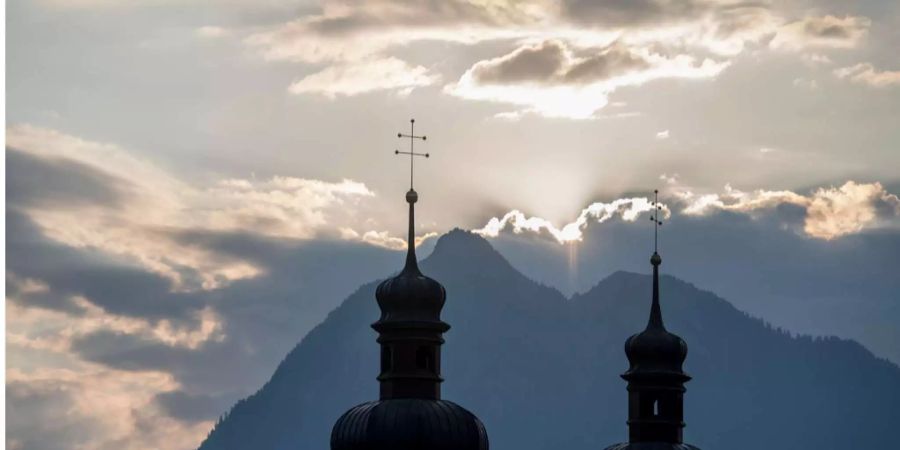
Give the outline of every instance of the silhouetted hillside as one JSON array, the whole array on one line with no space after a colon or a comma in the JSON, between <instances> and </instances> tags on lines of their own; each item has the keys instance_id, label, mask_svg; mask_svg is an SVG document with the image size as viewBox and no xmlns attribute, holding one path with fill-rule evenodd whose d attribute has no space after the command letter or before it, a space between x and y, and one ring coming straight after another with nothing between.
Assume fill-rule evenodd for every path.
<instances>
[{"instance_id":1,"label":"silhouetted hillside","mask_svg":"<svg viewBox=\"0 0 900 450\"><path fill-rule=\"evenodd\" d=\"M623 340L646 325L651 289L649 276L618 271L589 291L568 300L556 291L533 282L514 270L485 240L466 232L454 231L440 238L432 255L421 265L424 272L444 284L449 295L443 318L452 325L444 350L444 396L466 407L483 419L496 450L594 450L626 439L626 384L617 376L626 369ZM687 340L690 350L685 369L694 377L686 394L686 441L708 450L893 448L896 440L892 434L900 416L900 368L877 358L855 342L833 339L795 338L741 312L722 299L675 278L662 277L662 306L667 327ZM327 449L331 426L343 411L361 402L377 398L377 349L374 331L368 327L378 316L373 283L362 286L288 354L271 379L259 392L235 405L201 446L202 450L249 449ZM677 262L664 261L663 270Z\"/></svg>"}]
</instances>

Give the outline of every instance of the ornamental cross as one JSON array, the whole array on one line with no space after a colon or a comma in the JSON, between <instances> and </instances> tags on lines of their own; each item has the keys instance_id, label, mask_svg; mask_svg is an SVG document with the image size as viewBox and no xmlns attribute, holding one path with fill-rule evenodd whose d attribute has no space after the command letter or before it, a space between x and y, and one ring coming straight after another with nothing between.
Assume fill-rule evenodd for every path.
<instances>
[{"instance_id":1,"label":"ornamental cross","mask_svg":"<svg viewBox=\"0 0 900 450\"><path fill-rule=\"evenodd\" d=\"M658 229L662 226L663 222L659 218L659 214L662 208L658 201L658 190L654 190L655 198L653 204L654 208L653 213L649 219L654 222L654 253L658 252L657 251L658 241Z\"/></svg>"},{"instance_id":2,"label":"ornamental cross","mask_svg":"<svg viewBox=\"0 0 900 450\"><path fill-rule=\"evenodd\" d=\"M411 129L410 134L397 133L397 138L409 138L410 142L410 147L409 151L403 151L395 150L395 154L398 155L402 154L410 156L410 189L413 190L413 181L414 159L415 156L423 156L427 158L429 157L429 153L416 153L414 150L414 142L417 138L423 141L427 139L425 135L420 136L416 136L414 132L414 127L415 119L410 119Z\"/></svg>"}]
</instances>

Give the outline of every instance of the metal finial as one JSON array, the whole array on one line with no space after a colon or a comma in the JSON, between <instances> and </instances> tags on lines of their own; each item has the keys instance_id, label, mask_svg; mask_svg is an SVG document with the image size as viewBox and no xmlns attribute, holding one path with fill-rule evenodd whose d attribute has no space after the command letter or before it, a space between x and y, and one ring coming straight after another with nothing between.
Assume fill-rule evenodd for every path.
<instances>
[{"instance_id":1,"label":"metal finial","mask_svg":"<svg viewBox=\"0 0 900 450\"><path fill-rule=\"evenodd\" d=\"M410 189L413 190L414 162L414 156L422 156L427 158L431 155L427 153L416 153L414 150L414 140L419 139L426 142L427 138L425 135L419 136L415 135L414 130L415 119L410 119L411 129L410 134L397 133L398 138L409 138L410 142L410 148L408 152L395 150L396 155L402 154L410 156Z\"/></svg>"},{"instance_id":2,"label":"metal finial","mask_svg":"<svg viewBox=\"0 0 900 450\"><path fill-rule=\"evenodd\" d=\"M654 222L654 254L657 254L658 250L658 229L664 224L659 218L659 214L662 208L658 201L658 190L654 190L654 194L655 196L653 204L654 208L653 212L650 218L650 220Z\"/></svg>"}]
</instances>

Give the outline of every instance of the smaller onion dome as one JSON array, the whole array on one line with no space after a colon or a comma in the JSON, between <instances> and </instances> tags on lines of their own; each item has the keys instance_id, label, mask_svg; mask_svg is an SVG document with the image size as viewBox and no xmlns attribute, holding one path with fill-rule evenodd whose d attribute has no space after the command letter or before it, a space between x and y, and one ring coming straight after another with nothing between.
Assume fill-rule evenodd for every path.
<instances>
[{"instance_id":1,"label":"smaller onion dome","mask_svg":"<svg viewBox=\"0 0 900 450\"><path fill-rule=\"evenodd\" d=\"M678 336L668 332L663 328L659 329L647 327L643 332L633 335L626 341L625 351L631 367L625 374L654 372L661 373L682 373L682 366L687 354L687 346L684 340Z\"/></svg>"},{"instance_id":2,"label":"smaller onion dome","mask_svg":"<svg viewBox=\"0 0 900 450\"><path fill-rule=\"evenodd\" d=\"M437 281L421 273L416 258L414 240L414 205L418 198L417 192L411 189L406 195L406 199L410 206L409 219L409 236L407 256L405 266L399 274L382 282L376 289L376 298L382 314L375 326L398 322L423 322L440 323L442 327L450 328L440 320L440 314L445 302L446 294L444 287Z\"/></svg>"},{"instance_id":3,"label":"smaller onion dome","mask_svg":"<svg viewBox=\"0 0 900 450\"><path fill-rule=\"evenodd\" d=\"M450 401L412 398L402 398L369 402L357 406L348 411L337 421L331 436L331 450L488 450L489 446L486 430L478 418L466 409Z\"/></svg>"},{"instance_id":4,"label":"smaller onion dome","mask_svg":"<svg viewBox=\"0 0 900 450\"><path fill-rule=\"evenodd\" d=\"M654 269L653 282L653 292L651 312L647 327L641 332L630 337L625 344L625 351L631 367L622 377L627 377L639 374L663 374L678 375L686 380L691 378L683 372L683 364L687 356L687 344L682 338L667 331L663 323L659 297L659 291L658 268L661 263L661 256L655 252L650 259Z\"/></svg>"}]
</instances>

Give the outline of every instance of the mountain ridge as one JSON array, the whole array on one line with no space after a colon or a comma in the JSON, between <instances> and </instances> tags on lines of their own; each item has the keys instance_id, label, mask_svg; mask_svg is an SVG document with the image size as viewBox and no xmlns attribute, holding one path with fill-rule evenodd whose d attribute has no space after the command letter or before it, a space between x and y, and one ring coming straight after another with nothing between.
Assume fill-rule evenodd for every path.
<instances>
[{"instance_id":1,"label":"mountain ridge","mask_svg":"<svg viewBox=\"0 0 900 450\"><path fill-rule=\"evenodd\" d=\"M610 275L587 292L567 298L553 288L543 286L513 269L482 237L457 229L440 238L432 255L420 262L423 272L445 284L449 295L443 318L452 325L444 350L445 397L466 407L483 419L496 449L599 448L624 440L627 406L624 383L617 377L628 365L621 348L626 338L645 327L650 300L650 276L621 271ZM752 449L762 447L794 450L888 445L891 417L900 417L900 409L883 398L900 398L900 369L851 341L792 336L742 312L719 297L673 277L662 276L662 308L668 328L686 339L690 348L686 369L694 378L686 395L686 441L704 448ZM327 448L327 438L334 420L346 409L377 396L377 343L369 324L379 316L373 295L377 281L362 285L302 340L284 359L273 376L257 393L238 403L214 428L200 449L237 449ZM729 399L728 415L720 411L722 399ZM800 409L787 415L785 405ZM769 442L768 436L779 436L778 442Z\"/></svg>"}]
</instances>

